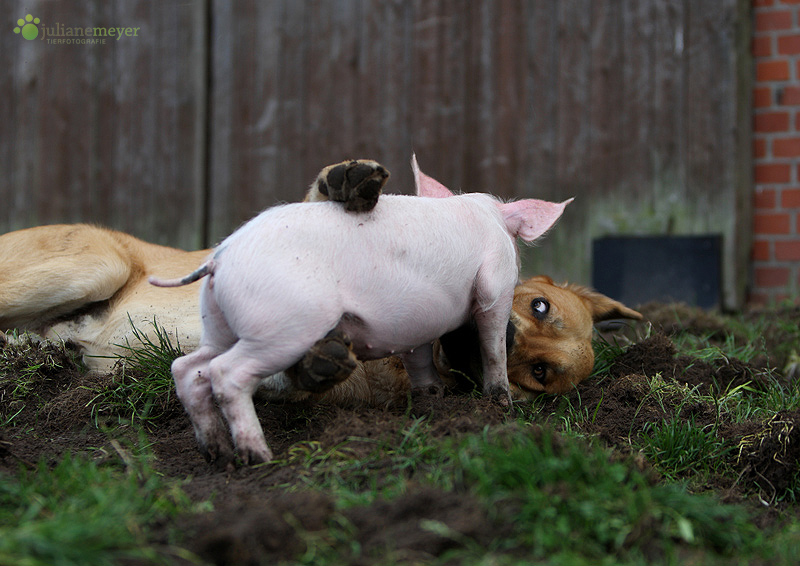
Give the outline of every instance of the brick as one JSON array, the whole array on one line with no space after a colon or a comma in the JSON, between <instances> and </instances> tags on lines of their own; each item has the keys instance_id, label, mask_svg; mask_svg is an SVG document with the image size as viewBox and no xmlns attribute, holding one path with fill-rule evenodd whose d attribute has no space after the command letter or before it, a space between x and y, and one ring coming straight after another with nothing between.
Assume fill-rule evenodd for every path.
<instances>
[{"instance_id":1,"label":"brick","mask_svg":"<svg viewBox=\"0 0 800 566\"><path fill-rule=\"evenodd\" d=\"M793 23L792 12L788 10L779 10L775 11L769 11L757 12L755 15L755 31L763 31L786 30L793 28Z\"/></svg>"},{"instance_id":2,"label":"brick","mask_svg":"<svg viewBox=\"0 0 800 566\"><path fill-rule=\"evenodd\" d=\"M772 105L772 92L771 88L767 87L761 87L753 89L753 107L759 108L768 107Z\"/></svg>"},{"instance_id":3,"label":"brick","mask_svg":"<svg viewBox=\"0 0 800 566\"><path fill-rule=\"evenodd\" d=\"M781 138L773 140L772 147L772 155L775 157L796 157L800 156L800 138L796 137L790 138Z\"/></svg>"},{"instance_id":4,"label":"brick","mask_svg":"<svg viewBox=\"0 0 800 566\"><path fill-rule=\"evenodd\" d=\"M753 142L753 156L757 159L763 159L766 155L766 148L767 150L766 140L762 138L763 139L755 139Z\"/></svg>"},{"instance_id":5,"label":"brick","mask_svg":"<svg viewBox=\"0 0 800 566\"><path fill-rule=\"evenodd\" d=\"M800 261L800 239L793 241L778 241L774 243L775 249L775 259L779 261Z\"/></svg>"},{"instance_id":6,"label":"brick","mask_svg":"<svg viewBox=\"0 0 800 566\"><path fill-rule=\"evenodd\" d=\"M767 209L771 210L776 208L777 200L777 195L775 190L770 188L768 189L762 189L760 188L755 191L754 200L754 207L757 209Z\"/></svg>"},{"instance_id":7,"label":"brick","mask_svg":"<svg viewBox=\"0 0 800 566\"><path fill-rule=\"evenodd\" d=\"M789 65L787 60L778 60L776 61L764 61L756 63L756 80L760 82L773 81L785 81L789 79Z\"/></svg>"},{"instance_id":8,"label":"brick","mask_svg":"<svg viewBox=\"0 0 800 566\"><path fill-rule=\"evenodd\" d=\"M784 235L790 233L791 221L790 215L785 213L756 213L754 216L754 233L757 235Z\"/></svg>"},{"instance_id":9,"label":"brick","mask_svg":"<svg viewBox=\"0 0 800 566\"><path fill-rule=\"evenodd\" d=\"M783 90L780 103L784 105L800 105L800 87L794 86L786 86Z\"/></svg>"},{"instance_id":10,"label":"brick","mask_svg":"<svg viewBox=\"0 0 800 566\"><path fill-rule=\"evenodd\" d=\"M782 55L795 55L800 53L800 35L787 35L785 36L778 37L778 53Z\"/></svg>"},{"instance_id":11,"label":"brick","mask_svg":"<svg viewBox=\"0 0 800 566\"><path fill-rule=\"evenodd\" d=\"M781 192L781 206L785 208L800 208L800 189L786 189Z\"/></svg>"},{"instance_id":12,"label":"brick","mask_svg":"<svg viewBox=\"0 0 800 566\"><path fill-rule=\"evenodd\" d=\"M790 272L788 268L780 267L755 267L755 283L757 287L767 288L784 287L788 284L790 277Z\"/></svg>"},{"instance_id":13,"label":"brick","mask_svg":"<svg viewBox=\"0 0 800 566\"><path fill-rule=\"evenodd\" d=\"M751 44L751 52L754 57L768 57L772 55L772 37L768 35L769 36L755 37L753 38Z\"/></svg>"},{"instance_id":14,"label":"brick","mask_svg":"<svg viewBox=\"0 0 800 566\"><path fill-rule=\"evenodd\" d=\"M759 132L784 132L789 130L790 120L790 116L788 112L765 112L755 114L754 119L754 131Z\"/></svg>"},{"instance_id":15,"label":"brick","mask_svg":"<svg viewBox=\"0 0 800 566\"><path fill-rule=\"evenodd\" d=\"M770 242L765 240L758 240L754 242L752 249L751 255L752 261L768 261L772 259L771 254L770 246Z\"/></svg>"},{"instance_id":16,"label":"brick","mask_svg":"<svg viewBox=\"0 0 800 566\"><path fill-rule=\"evenodd\" d=\"M757 184L778 183L789 183L791 180L791 166L788 164L757 164L754 168L754 179Z\"/></svg>"}]
</instances>

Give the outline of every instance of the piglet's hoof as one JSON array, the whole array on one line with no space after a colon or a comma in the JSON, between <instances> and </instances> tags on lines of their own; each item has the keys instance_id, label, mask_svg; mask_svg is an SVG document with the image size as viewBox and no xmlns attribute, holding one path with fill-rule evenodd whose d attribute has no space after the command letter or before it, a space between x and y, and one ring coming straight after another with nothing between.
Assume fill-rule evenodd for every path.
<instances>
[{"instance_id":1,"label":"piglet's hoof","mask_svg":"<svg viewBox=\"0 0 800 566\"><path fill-rule=\"evenodd\" d=\"M212 465L215 470L219 472L232 472L235 468L235 460L233 448L229 441L226 440L221 442L214 442L200 446L200 452L208 463Z\"/></svg>"},{"instance_id":2,"label":"piglet's hoof","mask_svg":"<svg viewBox=\"0 0 800 566\"><path fill-rule=\"evenodd\" d=\"M494 385L484 390L484 396L489 398L492 402L497 404L502 407L507 408L511 407L511 400L510 393L508 389L498 385Z\"/></svg>"},{"instance_id":3,"label":"piglet's hoof","mask_svg":"<svg viewBox=\"0 0 800 566\"><path fill-rule=\"evenodd\" d=\"M323 338L314 344L304 356L302 360L287 371L287 375L291 378L298 389L318 393L322 393L348 378L357 367L357 360L352 351L352 345L348 336L340 331L333 330Z\"/></svg>"},{"instance_id":4,"label":"piglet's hoof","mask_svg":"<svg viewBox=\"0 0 800 566\"><path fill-rule=\"evenodd\" d=\"M352 212L367 212L373 209L377 203L381 191L389 176L389 172L379 163L369 160L352 160L329 166L323 169L315 182L320 193L327 196L331 200L345 203L345 210Z\"/></svg>"}]
</instances>

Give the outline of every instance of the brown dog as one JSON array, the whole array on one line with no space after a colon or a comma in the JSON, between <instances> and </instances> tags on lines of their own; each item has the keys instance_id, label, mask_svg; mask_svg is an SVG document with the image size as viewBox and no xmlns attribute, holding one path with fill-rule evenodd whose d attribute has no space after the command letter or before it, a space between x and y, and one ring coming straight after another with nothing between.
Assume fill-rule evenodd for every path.
<instances>
[{"instance_id":1,"label":"brown dog","mask_svg":"<svg viewBox=\"0 0 800 566\"><path fill-rule=\"evenodd\" d=\"M200 266L211 250L189 252L148 243L120 232L83 224L43 226L0 235L0 329L16 329L35 332L47 338L74 342L82 349L87 367L99 371L107 371L132 337L132 324L144 334L153 334L155 321L187 352L197 347L200 338L199 295L196 285L166 289L150 286L148 276L175 277L184 275ZM594 358L591 341L593 323L614 318L640 319L642 315L607 297L578 285L557 285L550 278L539 275L517 286L509 332L509 379L514 397L519 399L542 393L564 393L591 374ZM318 397L337 403L387 404L404 397L410 385L400 362L396 357L360 364L350 378ZM471 347L468 329L445 337L442 342L449 362L441 355L439 367L445 375L451 367L460 373L473 374L475 348ZM320 194L321 180L330 173L333 166L324 169L311 191L314 201L327 197L327 189ZM374 184L384 184L386 176L364 176L371 199L378 199ZM312 395L294 392L293 399ZM285 397L286 389L274 393Z\"/></svg>"}]
</instances>

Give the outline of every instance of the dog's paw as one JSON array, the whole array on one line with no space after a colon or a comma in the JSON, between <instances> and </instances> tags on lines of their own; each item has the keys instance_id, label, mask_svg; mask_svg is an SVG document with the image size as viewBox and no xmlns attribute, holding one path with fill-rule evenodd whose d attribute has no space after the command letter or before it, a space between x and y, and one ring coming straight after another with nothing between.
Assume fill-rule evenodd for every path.
<instances>
[{"instance_id":1,"label":"dog's paw","mask_svg":"<svg viewBox=\"0 0 800 566\"><path fill-rule=\"evenodd\" d=\"M348 378L357 367L357 359L352 350L352 343L345 333L333 329L329 334L317 342L308 350L301 361L287 371L288 375L298 389L315 393L322 393Z\"/></svg>"},{"instance_id":2,"label":"dog's paw","mask_svg":"<svg viewBox=\"0 0 800 566\"><path fill-rule=\"evenodd\" d=\"M326 167L319 174L314 184L316 189L331 200L344 203L346 210L352 212L367 212L373 209L389 176L389 172L379 163L369 160L351 160Z\"/></svg>"}]
</instances>

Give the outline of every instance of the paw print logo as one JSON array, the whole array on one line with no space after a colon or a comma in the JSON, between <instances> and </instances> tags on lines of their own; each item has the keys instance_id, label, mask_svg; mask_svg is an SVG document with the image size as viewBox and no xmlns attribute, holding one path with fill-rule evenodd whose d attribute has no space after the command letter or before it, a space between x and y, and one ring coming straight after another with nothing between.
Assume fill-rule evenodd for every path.
<instances>
[{"instance_id":1,"label":"paw print logo","mask_svg":"<svg viewBox=\"0 0 800 566\"><path fill-rule=\"evenodd\" d=\"M20 18L17 22L17 27L13 30L15 34L21 34L27 40L33 40L37 38L39 33L38 23L40 25L40 19L28 14L24 19Z\"/></svg>"}]
</instances>

